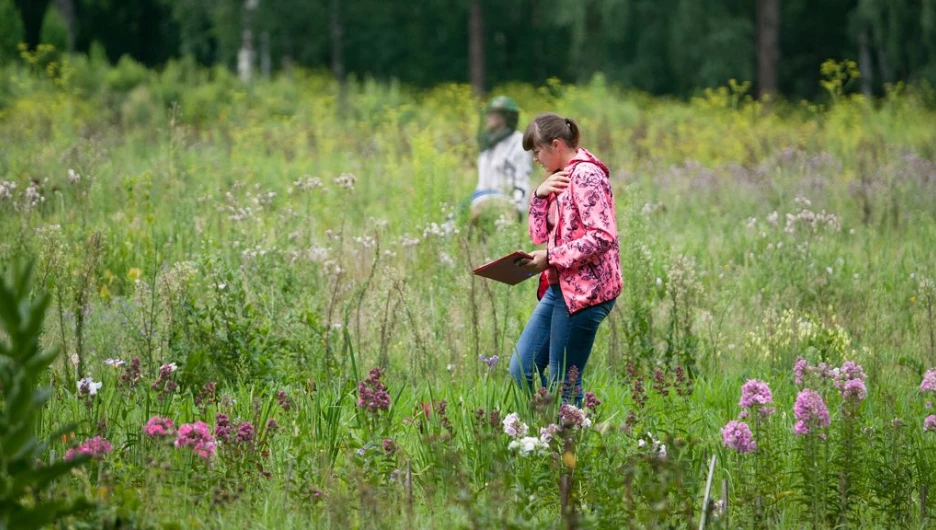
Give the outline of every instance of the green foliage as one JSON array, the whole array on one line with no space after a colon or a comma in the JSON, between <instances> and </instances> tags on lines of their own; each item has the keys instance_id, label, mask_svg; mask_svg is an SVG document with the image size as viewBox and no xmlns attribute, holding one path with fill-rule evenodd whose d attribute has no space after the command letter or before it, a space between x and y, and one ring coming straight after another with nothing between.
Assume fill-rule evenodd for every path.
<instances>
[{"instance_id":1,"label":"green foliage","mask_svg":"<svg viewBox=\"0 0 936 530\"><path fill-rule=\"evenodd\" d=\"M36 438L36 431L43 408L51 396L51 389L40 385L59 352L58 348L40 349L40 339L45 312L51 301L46 295L30 300L32 267L12 267L8 269L0 286L0 384L0 528L38 529L89 507L83 499L72 501L42 496L56 480L62 479L84 463L84 458L46 464L36 461L45 454L46 443ZM49 438L54 438L56 433L48 433Z\"/></svg>"},{"instance_id":2,"label":"green foliage","mask_svg":"<svg viewBox=\"0 0 936 530\"><path fill-rule=\"evenodd\" d=\"M20 15L13 0L0 0L0 65L4 65L15 61L19 56L18 45L24 40L24 29Z\"/></svg>"},{"instance_id":3,"label":"green foliage","mask_svg":"<svg viewBox=\"0 0 936 530\"><path fill-rule=\"evenodd\" d=\"M49 45L60 51L68 51L68 28L67 23L63 15L58 8L53 6L46 11L43 21L40 33L40 37L41 43Z\"/></svg>"}]
</instances>

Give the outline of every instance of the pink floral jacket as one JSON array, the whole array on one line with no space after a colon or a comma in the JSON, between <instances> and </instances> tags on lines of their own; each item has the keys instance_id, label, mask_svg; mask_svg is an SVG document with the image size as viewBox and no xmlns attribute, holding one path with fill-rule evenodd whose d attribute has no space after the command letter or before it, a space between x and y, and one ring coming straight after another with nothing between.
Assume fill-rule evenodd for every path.
<instances>
[{"instance_id":1,"label":"pink floral jacket","mask_svg":"<svg viewBox=\"0 0 936 530\"><path fill-rule=\"evenodd\" d=\"M620 295L623 285L619 251L619 243L614 200L609 178L609 169L586 149L580 149L567 168L571 169L570 186L560 194L550 194L545 200L533 195L528 219L530 236L535 245L546 244L549 267L541 276L538 296L542 298L548 285L558 283L570 314L614 299Z\"/></svg>"}]
</instances>

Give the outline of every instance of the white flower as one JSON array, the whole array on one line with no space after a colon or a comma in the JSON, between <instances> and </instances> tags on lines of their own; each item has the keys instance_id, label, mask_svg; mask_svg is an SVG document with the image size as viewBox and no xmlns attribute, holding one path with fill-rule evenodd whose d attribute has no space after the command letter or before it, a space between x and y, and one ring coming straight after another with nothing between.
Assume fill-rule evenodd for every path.
<instances>
[{"instance_id":1,"label":"white flower","mask_svg":"<svg viewBox=\"0 0 936 530\"><path fill-rule=\"evenodd\" d=\"M108 366L117 367L123 366L125 363L124 361L119 359L113 358L109 358L104 361Z\"/></svg>"},{"instance_id":2,"label":"white flower","mask_svg":"<svg viewBox=\"0 0 936 530\"><path fill-rule=\"evenodd\" d=\"M525 436L528 430L528 426L520 421L518 415L515 413L510 413L503 421L504 432L512 437L517 438Z\"/></svg>"},{"instance_id":3,"label":"white flower","mask_svg":"<svg viewBox=\"0 0 936 530\"><path fill-rule=\"evenodd\" d=\"M515 450L519 449L520 455L525 456L535 451L540 452L546 449L546 444L542 442L539 438L533 437L524 437L520 439L511 441L508 447L511 450Z\"/></svg>"},{"instance_id":4,"label":"white flower","mask_svg":"<svg viewBox=\"0 0 936 530\"><path fill-rule=\"evenodd\" d=\"M655 281L657 287L662 287L663 283L662 279L659 277L657 277Z\"/></svg>"},{"instance_id":5,"label":"white flower","mask_svg":"<svg viewBox=\"0 0 936 530\"><path fill-rule=\"evenodd\" d=\"M87 377L80 380L77 384L79 393L86 393L90 395L96 395L97 391L102 387L102 382L94 382L91 377Z\"/></svg>"},{"instance_id":6,"label":"white flower","mask_svg":"<svg viewBox=\"0 0 936 530\"><path fill-rule=\"evenodd\" d=\"M638 440L637 445L638 443L638 448L642 448L645 447L646 443L646 441L642 438Z\"/></svg>"},{"instance_id":7,"label":"white flower","mask_svg":"<svg viewBox=\"0 0 936 530\"><path fill-rule=\"evenodd\" d=\"M71 184L77 184L80 182L81 178L79 174L75 171L73 169L69 168L67 172L68 179Z\"/></svg>"}]
</instances>

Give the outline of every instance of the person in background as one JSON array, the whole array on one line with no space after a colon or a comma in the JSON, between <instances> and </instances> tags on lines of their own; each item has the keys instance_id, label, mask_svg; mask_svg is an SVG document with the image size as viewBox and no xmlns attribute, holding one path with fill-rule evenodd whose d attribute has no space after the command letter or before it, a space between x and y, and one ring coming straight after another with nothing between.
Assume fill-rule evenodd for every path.
<instances>
[{"instance_id":1,"label":"person in background","mask_svg":"<svg viewBox=\"0 0 936 530\"><path fill-rule=\"evenodd\" d=\"M476 228L487 220L495 219L503 215L516 215L518 220L522 219L528 208L530 202L529 191L530 186L529 181L532 170L532 158L523 148L523 134L517 130L519 118L519 108L514 100L506 96L499 96L491 100L485 111L485 126L479 135L480 154L478 158L478 182L471 199L470 208L471 226Z\"/></svg>"}]
</instances>

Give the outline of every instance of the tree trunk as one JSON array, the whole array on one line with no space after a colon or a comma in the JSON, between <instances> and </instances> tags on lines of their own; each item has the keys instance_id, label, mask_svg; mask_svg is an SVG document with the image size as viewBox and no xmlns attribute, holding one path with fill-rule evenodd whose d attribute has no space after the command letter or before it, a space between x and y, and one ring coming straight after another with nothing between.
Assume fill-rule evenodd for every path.
<instances>
[{"instance_id":1,"label":"tree trunk","mask_svg":"<svg viewBox=\"0 0 936 530\"><path fill-rule=\"evenodd\" d=\"M758 0L757 9L758 41L758 77L757 82L759 98L777 93L777 70L780 54L778 37L780 20L780 0Z\"/></svg>"},{"instance_id":2,"label":"tree trunk","mask_svg":"<svg viewBox=\"0 0 936 530\"><path fill-rule=\"evenodd\" d=\"M261 73L264 79L269 79L271 76L272 65L271 60L271 49L270 36L268 31L263 31L260 36L260 59Z\"/></svg>"},{"instance_id":3,"label":"tree trunk","mask_svg":"<svg viewBox=\"0 0 936 530\"><path fill-rule=\"evenodd\" d=\"M859 69L861 76L861 80L862 94L868 98L872 97L873 87L873 80L872 63L868 31L868 27L863 27L859 39Z\"/></svg>"},{"instance_id":4,"label":"tree trunk","mask_svg":"<svg viewBox=\"0 0 936 530\"><path fill-rule=\"evenodd\" d=\"M243 83L247 83L251 80L253 68L255 63L255 53L253 41L253 33L252 28L253 16L259 4L259 0L246 0L244 6L242 28L242 43L238 55L237 69L239 77Z\"/></svg>"},{"instance_id":5,"label":"tree trunk","mask_svg":"<svg viewBox=\"0 0 936 530\"><path fill-rule=\"evenodd\" d=\"M345 65L343 51L343 43L344 28L340 10L340 0L331 0L329 18L330 18L331 54L332 70L338 85L338 109L339 113L343 112L345 97Z\"/></svg>"},{"instance_id":6,"label":"tree trunk","mask_svg":"<svg viewBox=\"0 0 936 530\"><path fill-rule=\"evenodd\" d=\"M470 68L470 79L473 90L476 95L483 95L485 91L485 72L484 49L484 35L483 12L480 0L472 0L470 11L469 26Z\"/></svg>"},{"instance_id":7,"label":"tree trunk","mask_svg":"<svg viewBox=\"0 0 936 530\"><path fill-rule=\"evenodd\" d=\"M77 30L77 25L74 0L55 0L55 4L64 17L67 27L67 52L74 52Z\"/></svg>"}]
</instances>

